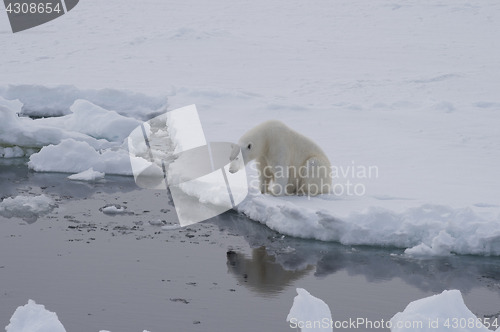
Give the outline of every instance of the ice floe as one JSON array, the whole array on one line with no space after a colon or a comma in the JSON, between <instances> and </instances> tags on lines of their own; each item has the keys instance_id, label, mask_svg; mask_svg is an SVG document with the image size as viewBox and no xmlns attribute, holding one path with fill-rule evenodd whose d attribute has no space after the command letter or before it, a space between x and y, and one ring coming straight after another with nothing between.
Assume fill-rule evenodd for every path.
<instances>
[{"instance_id":1,"label":"ice floe","mask_svg":"<svg viewBox=\"0 0 500 332\"><path fill-rule=\"evenodd\" d=\"M30 299L26 305L18 307L10 319L10 324L5 327L6 332L66 332L65 328L59 320L56 313L45 309L44 305L41 305Z\"/></svg>"},{"instance_id":2,"label":"ice floe","mask_svg":"<svg viewBox=\"0 0 500 332\"><path fill-rule=\"evenodd\" d=\"M21 195L13 198L9 197L0 202L0 215L7 218L17 217L29 222L36 220L40 216L53 210L56 205L52 199L42 194L38 196L25 196Z\"/></svg>"},{"instance_id":3,"label":"ice floe","mask_svg":"<svg viewBox=\"0 0 500 332\"><path fill-rule=\"evenodd\" d=\"M104 178L105 174L105 173L94 171L92 167L87 170L67 177L71 180L82 181L94 181L99 180Z\"/></svg>"}]
</instances>

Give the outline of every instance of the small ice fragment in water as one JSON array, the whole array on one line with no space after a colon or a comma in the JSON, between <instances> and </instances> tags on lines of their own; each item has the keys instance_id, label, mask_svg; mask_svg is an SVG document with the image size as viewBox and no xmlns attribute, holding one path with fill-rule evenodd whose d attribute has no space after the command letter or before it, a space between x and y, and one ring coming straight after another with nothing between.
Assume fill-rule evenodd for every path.
<instances>
[{"instance_id":1,"label":"small ice fragment in water","mask_svg":"<svg viewBox=\"0 0 500 332\"><path fill-rule=\"evenodd\" d=\"M121 214L126 212L126 207L112 205L102 208L101 207L101 211L106 214Z\"/></svg>"},{"instance_id":2,"label":"small ice fragment in water","mask_svg":"<svg viewBox=\"0 0 500 332\"><path fill-rule=\"evenodd\" d=\"M329 323L327 327L322 324L314 324L316 321L321 323L325 321L330 322L332 319L331 313L328 305L322 300L313 296L303 288L296 288L298 295L294 298L293 305L287 317L287 322L290 322L290 328L298 327L300 321L301 332L318 331L330 332L334 330Z\"/></svg>"},{"instance_id":3,"label":"small ice fragment in water","mask_svg":"<svg viewBox=\"0 0 500 332\"><path fill-rule=\"evenodd\" d=\"M72 180L81 181L95 181L104 178L105 174L106 173L96 171L95 172L91 166L88 170L75 174L68 176L68 179Z\"/></svg>"},{"instance_id":4,"label":"small ice fragment in water","mask_svg":"<svg viewBox=\"0 0 500 332\"><path fill-rule=\"evenodd\" d=\"M5 327L6 332L66 332L65 328L59 320L56 313L46 310L44 306L36 303L30 299L26 305L18 307L10 319L10 324Z\"/></svg>"},{"instance_id":5,"label":"small ice fragment in water","mask_svg":"<svg viewBox=\"0 0 500 332\"><path fill-rule=\"evenodd\" d=\"M167 223L163 220L157 219L159 220L150 220L149 223L151 225L157 226L161 226L166 224Z\"/></svg>"},{"instance_id":6,"label":"small ice fragment in water","mask_svg":"<svg viewBox=\"0 0 500 332\"><path fill-rule=\"evenodd\" d=\"M38 196L17 196L14 198L5 198L0 204L0 215L7 218L18 217L30 223L35 221L40 215L48 213L53 210L56 205L51 198L42 194Z\"/></svg>"}]
</instances>

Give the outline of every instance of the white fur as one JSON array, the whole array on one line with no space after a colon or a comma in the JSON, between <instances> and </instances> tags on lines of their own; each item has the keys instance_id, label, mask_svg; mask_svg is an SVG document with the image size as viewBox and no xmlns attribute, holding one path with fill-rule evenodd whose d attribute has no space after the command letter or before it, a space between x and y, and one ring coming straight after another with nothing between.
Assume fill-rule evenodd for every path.
<instances>
[{"instance_id":1,"label":"white fur","mask_svg":"<svg viewBox=\"0 0 500 332\"><path fill-rule=\"evenodd\" d=\"M241 169L252 160L256 160L260 183L261 193L270 193L277 196L282 195L314 195L328 193L332 183L330 162L320 146L310 139L290 128L280 121L276 120L268 120L245 133L234 147L230 157L231 162L229 172L234 173Z\"/></svg>"}]
</instances>

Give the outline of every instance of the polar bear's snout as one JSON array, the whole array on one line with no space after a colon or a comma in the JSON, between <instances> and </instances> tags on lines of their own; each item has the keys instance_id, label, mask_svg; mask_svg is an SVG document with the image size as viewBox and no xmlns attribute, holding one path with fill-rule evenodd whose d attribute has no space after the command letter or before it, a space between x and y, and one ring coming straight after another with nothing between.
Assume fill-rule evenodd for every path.
<instances>
[{"instance_id":1,"label":"polar bear's snout","mask_svg":"<svg viewBox=\"0 0 500 332\"><path fill-rule=\"evenodd\" d=\"M229 172L231 173L235 173L241 169L243 163L241 162L241 158L238 158L238 157L231 161L229 168Z\"/></svg>"},{"instance_id":2,"label":"polar bear's snout","mask_svg":"<svg viewBox=\"0 0 500 332\"><path fill-rule=\"evenodd\" d=\"M230 161L229 172L231 173L235 173L242 168L243 164L244 166L243 159L241 153L240 147L234 143L233 148L229 158L231 162Z\"/></svg>"}]
</instances>

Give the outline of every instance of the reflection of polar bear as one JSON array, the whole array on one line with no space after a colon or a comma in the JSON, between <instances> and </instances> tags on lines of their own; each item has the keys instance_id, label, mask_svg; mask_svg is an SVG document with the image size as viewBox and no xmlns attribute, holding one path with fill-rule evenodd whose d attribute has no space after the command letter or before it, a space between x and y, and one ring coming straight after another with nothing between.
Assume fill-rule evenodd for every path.
<instances>
[{"instance_id":1,"label":"reflection of polar bear","mask_svg":"<svg viewBox=\"0 0 500 332\"><path fill-rule=\"evenodd\" d=\"M268 295L278 294L282 292L294 282L308 275L315 268L311 265L302 264L298 269L290 270L286 270L280 263L276 262L276 257L267 253L265 246L252 250L252 255L251 259L246 257L244 254L235 252L231 250L227 252L227 261L228 271L235 275L240 285L244 285L251 290L261 294Z\"/></svg>"},{"instance_id":2,"label":"reflection of polar bear","mask_svg":"<svg viewBox=\"0 0 500 332\"><path fill-rule=\"evenodd\" d=\"M244 134L234 147L230 157L231 162L229 170L233 174L255 158L260 182L260 189L262 193L270 193L276 196L287 194L310 195L314 196L318 194L329 193L331 185L331 165L323 150L312 140L293 130L280 121L276 120L269 120L257 126Z\"/></svg>"}]
</instances>

